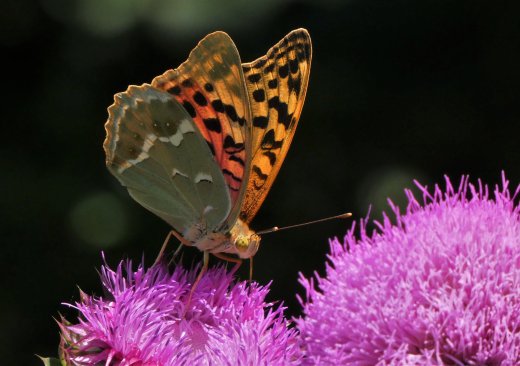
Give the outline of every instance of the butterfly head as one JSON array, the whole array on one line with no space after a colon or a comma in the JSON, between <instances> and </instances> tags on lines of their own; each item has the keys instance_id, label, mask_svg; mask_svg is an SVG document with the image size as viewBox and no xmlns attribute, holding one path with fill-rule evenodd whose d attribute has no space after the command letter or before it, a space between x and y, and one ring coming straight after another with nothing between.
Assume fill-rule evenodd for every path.
<instances>
[{"instance_id":1,"label":"butterfly head","mask_svg":"<svg viewBox=\"0 0 520 366\"><path fill-rule=\"evenodd\" d=\"M261 237L251 230L246 223L239 219L233 227L231 231L231 242L235 249L238 256L243 259L247 259L252 257L255 255L259 248Z\"/></svg>"}]
</instances>

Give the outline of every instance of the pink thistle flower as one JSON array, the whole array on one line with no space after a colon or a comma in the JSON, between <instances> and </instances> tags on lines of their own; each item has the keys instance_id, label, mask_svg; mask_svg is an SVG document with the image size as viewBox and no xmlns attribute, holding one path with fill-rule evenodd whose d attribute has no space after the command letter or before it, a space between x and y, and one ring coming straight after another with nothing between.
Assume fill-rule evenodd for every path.
<instances>
[{"instance_id":1,"label":"pink thistle flower","mask_svg":"<svg viewBox=\"0 0 520 366\"><path fill-rule=\"evenodd\" d=\"M341 244L337 239L331 241L331 251L325 277L306 278L301 275L300 280L307 292L306 300L300 299L304 307L304 318L296 319L308 365L520 365L520 208L513 201L519 190L511 197L507 180L503 177L502 187L497 186L491 196L486 184L471 185L465 176L456 190L447 177L445 192L436 185L431 195L426 188L417 184L423 193L423 205L418 202L410 190L406 191L409 203L405 214L400 214L399 209L390 202L396 217L396 225L385 215L382 223L377 223L378 231L368 236L365 219L360 225L360 239L355 238L353 225Z\"/></svg>"},{"instance_id":2,"label":"pink thistle flower","mask_svg":"<svg viewBox=\"0 0 520 366\"><path fill-rule=\"evenodd\" d=\"M69 365L165 366L172 365L299 365L302 361L295 332L283 317L283 308L264 303L268 288L255 283L233 282L233 275L221 267L207 270L193 292L190 304L185 306L198 270L187 271L178 266L171 275L164 265L157 265L147 270L141 266L133 273L130 261L120 263L115 272L105 265L101 270L101 279L108 296L97 298L81 293L81 300L75 306L80 313L77 324L72 324L63 319L60 323L61 333L61 358Z\"/></svg>"}]
</instances>

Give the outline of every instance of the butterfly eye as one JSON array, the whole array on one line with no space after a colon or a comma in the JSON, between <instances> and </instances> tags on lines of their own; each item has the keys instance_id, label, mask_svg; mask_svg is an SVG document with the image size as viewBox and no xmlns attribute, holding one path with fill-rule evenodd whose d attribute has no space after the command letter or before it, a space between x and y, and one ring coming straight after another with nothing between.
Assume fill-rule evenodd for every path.
<instances>
[{"instance_id":1,"label":"butterfly eye","mask_svg":"<svg viewBox=\"0 0 520 366\"><path fill-rule=\"evenodd\" d=\"M253 234L248 236L244 235L240 235L235 239L234 244L240 258L244 259L253 257L256 253L259 247L260 241L260 235Z\"/></svg>"},{"instance_id":2,"label":"butterfly eye","mask_svg":"<svg viewBox=\"0 0 520 366\"><path fill-rule=\"evenodd\" d=\"M234 243L235 247L239 253L243 253L247 252L249 245L250 240L249 239L248 237L243 235L240 235L236 238Z\"/></svg>"}]
</instances>

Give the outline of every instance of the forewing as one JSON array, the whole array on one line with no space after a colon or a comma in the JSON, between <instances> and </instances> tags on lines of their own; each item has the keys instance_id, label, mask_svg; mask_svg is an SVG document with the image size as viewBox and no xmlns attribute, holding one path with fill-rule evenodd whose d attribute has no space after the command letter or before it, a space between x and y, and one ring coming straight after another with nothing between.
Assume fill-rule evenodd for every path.
<instances>
[{"instance_id":1,"label":"forewing","mask_svg":"<svg viewBox=\"0 0 520 366\"><path fill-rule=\"evenodd\" d=\"M205 222L209 229L217 228L226 220L231 208L231 201L224 178L205 140L190 116L177 100L165 92L145 84L139 87L131 85L126 92L114 95L115 103L109 107L109 117L105 127L107 135L104 144L107 165L110 171L128 190L131 196L143 206L163 219L182 234L196 222Z\"/></svg>"},{"instance_id":2,"label":"forewing","mask_svg":"<svg viewBox=\"0 0 520 366\"><path fill-rule=\"evenodd\" d=\"M251 120L251 115L245 83L239 55L235 45L228 35L222 32L215 32L205 37L190 54L189 59L176 69L168 71L153 80L152 85L169 93L179 101L190 115L210 147L221 169L229 189L233 208L227 221L232 225L237 218L240 208L240 203L246 187L243 183L248 180L250 158L246 157L251 148L251 126L246 122Z\"/></svg>"},{"instance_id":3,"label":"forewing","mask_svg":"<svg viewBox=\"0 0 520 366\"><path fill-rule=\"evenodd\" d=\"M240 214L241 219L248 223L252 220L260 207L276 177L290 146L302 110L309 79L312 50L310 37L306 29L298 29L291 32L278 43L270 49L266 55L250 63L243 64L244 73L251 107L252 119L252 153L251 172L247 183L247 187Z\"/></svg>"}]
</instances>

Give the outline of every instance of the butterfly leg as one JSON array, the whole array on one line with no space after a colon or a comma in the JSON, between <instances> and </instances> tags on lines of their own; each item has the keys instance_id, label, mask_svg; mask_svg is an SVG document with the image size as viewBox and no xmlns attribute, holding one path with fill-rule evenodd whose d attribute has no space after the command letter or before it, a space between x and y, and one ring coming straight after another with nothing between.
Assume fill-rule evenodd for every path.
<instances>
[{"instance_id":1,"label":"butterfly leg","mask_svg":"<svg viewBox=\"0 0 520 366\"><path fill-rule=\"evenodd\" d=\"M186 305L185 312L188 309L191 302L192 296L196 288L202 277L207 270L209 263L209 252L204 250L203 255L203 265L200 271L191 288L189 296Z\"/></svg>"},{"instance_id":2,"label":"butterfly leg","mask_svg":"<svg viewBox=\"0 0 520 366\"><path fill-rule=\"evenodd\" d=\"M252 281L253 271L253 257L250 257L250 264L249 275L249 279L250 283Z\"/></svg>"},{"instance_id":3,"label":"butterfly leg","mask_svg":"<svg viewBox=\"0 0 520 366\"><path fill-rule=\"evenodd\" d=\"M236 272L242 263L242 259L229 256L219 253L212 253L214 256L222 260L229 262L235 263L235 266L232 271L233 273Z\"/></svg>"},{"instance_id":4,"label":"butterfly leg","mask_svg":"<svg viewBox=\"0 0 520 366\"><path fill-rule=\"evenodd\" d=\"M191 245L191 243L180 235L179 233L172 229L168 234L164 242L156 259L154 263L154 265L160 262L162 259L168 243L171 239L172 236L175 236L180 242L181 243L174 253L173 259L174 258L175 258L178 253L179 253L180 249L183 245Z\"/></svg>"},{"instance_id":5,"label":"butterfly leg","mask_svg":"<svg viewBox=\"0 0 520 366\"><path fill-rule=\"evenodd\" d=\"M229 256L219 253L212 253L214 256L222 260L229 262L235 263L239 265L243 262L242 261L241 259Z\"/></svg>"},{"instance_id":6,"label":"butterfly leg","mask_svg":"<svg viewBox=\"0 0 520 366\"><path fill-rule=\"evenodd\" d=\"M181 250L184 246L186 244L180 243L179 245L173 254L172 257L169 262L169 265L173 265L171 264L174 263L175 259L179 254ZM180 262L181 264L182 262L182 256Z\"/></svg>"}]
</instances>

